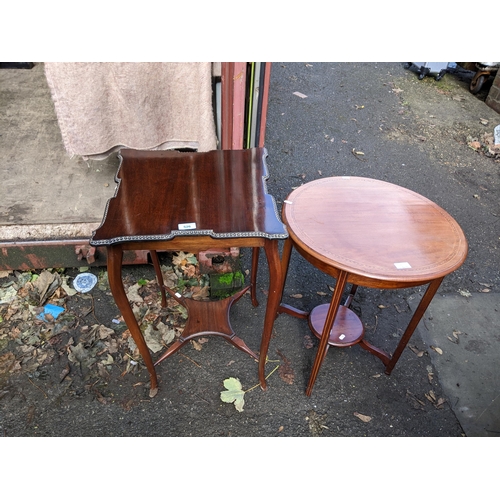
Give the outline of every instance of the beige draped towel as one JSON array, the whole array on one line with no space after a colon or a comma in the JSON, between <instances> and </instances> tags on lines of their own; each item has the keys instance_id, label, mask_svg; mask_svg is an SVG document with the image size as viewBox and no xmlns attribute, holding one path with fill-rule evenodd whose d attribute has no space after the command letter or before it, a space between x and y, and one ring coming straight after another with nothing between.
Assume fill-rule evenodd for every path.
<instances>
[{"instance_id":1,"label":"beige draped towel","mask_svg":"<svg viewBox=\"0 0 500 500\"><path fill-rule=\"evenodd\" d=\"M88 158L101 159L122 147L142 150L191 148L202 152L218 148L212 102L212 63L65 63L45 62L45 73L55 107L65 149L71 156L78 155Z\"/></svg>"}]
</instances>

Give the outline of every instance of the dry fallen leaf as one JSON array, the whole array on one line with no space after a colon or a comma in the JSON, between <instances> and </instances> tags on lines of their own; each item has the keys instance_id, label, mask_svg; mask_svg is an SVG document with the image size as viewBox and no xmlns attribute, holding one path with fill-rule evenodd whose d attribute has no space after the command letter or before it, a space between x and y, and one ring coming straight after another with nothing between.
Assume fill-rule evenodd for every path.
<instances>
[{"instance_id":1,"label":"dry fallen leaf","mask_svg":"<svg viewBox=\"0 0 500 500\"><path fill-rule=\"evenodd\" d=\"M290 360L284 356L278 349L277 353L283 361L283 364L280 364L278 371L280 378L286 383L290 385L294 384L294 372L291 366Z\"/></svg>"},{"instance_id":2,"label":"dry fallen leaf","mask_svg":"<svg viewBox=\"0 0 500 500\"><path fill-rule=\"evenodd\" d=\"M198 351L201 351L202 349L202 345L199 341L193 340L191 340L191 343L194 349Z\"/></svg>"},{"instance_id":3,"label":"dry fallen leaf","mask_svg":"<svg viewBox=\"0 0 500 500\"><path fill-rule=\"evenodd\" d=\"M52 273L47 270L43 270L36 281L34 283L37 290L39 294L39 305L43 305L48 298L53 294L62 283L62 280L58 273Z\"/></svg>"},{"instance_id":4,"label":"dry fallen leaf","mask_svg":"<svg viewBox=\"0 0 500 500\"><path fill-rule=\"evenodd\" d=\"M446 399L442 397L438 398L432 390L428 392L430 393L426 393L425 396L436 408L440 409L446 401Z\"/></svg>"},{"instance_id":5,"label":"dry fallen leaf","mask_svg":"<svg viewBox=\"0 0 500 500\"><path fill-rule=\"evenodd\" d=\"M161 339L161 333L154 328L152 324L148 324L143 334L144 339L148 347L152 352L156 353L163 349L164 347L163 343Z\"/></svg>"},{"instance_id":6,"label":"dry fallen leaf","mask_svg":"<svg viewBox=\"0 0 500 500\"><path fill-rule=\"evenodd\" d=\"M220 397L223 402L233 403L237 411L243 412L244 401L244 397L245 391L242 390L242 386L238 378L231 377L224 380L223 384L226 389L220 393Z\"/></svg>"},{"instance_id":7,"label":"dry fallen leaf","mask_svg":"<svg viewBox=\"0 0 500 500\"><path fill-rule=\"evenodd\" d=\"M197 270L196 266L192 265L193 264L189 264L185 266L181 266L182 271L183 270L186 277L191 278L197 275Z\"/></svg>"},{"instance_id":8,"label":"dry fallen leaf","mask_svg":"<svg viewBox=\"0 0 500 500\"><path fill-rule=\"evenodd\" d=\"M178 266L187 265L185 264L189 261L187 259L190 254L186 254L185 252L181 251L176 254L176 255L172 257L172 261L173 265Z\"/></svg>"},{"instance_id":9,"label":"dry fallen leaf","mask_svg":"<svg viewBox=\"0 0 500 500\"><path fill-rule=\"evenodd\" d=\"M13 353L12 352L8 352L1 356L0 357L0 375L4 375L10 373L14 367L16 363L16 359Z\"/></svg>"},{"instance_id":10,"label":"dry fallen leaf","mask_svg":"<svg viewBox=\"0 0 500 500\"><path fill-rule=\"evenodd\" d=\"M314 347L314 344L310 335L305 335L304 337L303 344L306 349L310 349Z\"/></svg>"},{"instance_id":11,"label":"dry fallen leaf","mask_svg":"<svg viewBox=\"0 0 500 500\"><path fill-rule=\"evenodd\" d=\"M301 294L291 294L290 297L293 298L301 298L304 296Z\"/></svg>"},{"instance_id":12,"label":"dry fallen leaf","mask_svg":"<svg viewBox=\"0 0 500 500\"><path fill-rule=\"evenodd\" d=\"M317 294L321 296L325 296L328 294L324 292L318 291Z\"/></svg>"},{"instance_id":13,"label":"dry fallen leaf","mask_svg":"<svg viewBox=\"0 0 500 500\"><path fill-rule=\"evenodd\" d=\"M425 402L419 399L413 394L412 394L408 389L406 393L413 403L415 403L414 406L416 409L420 409L423 410L425 405Z\"/></svg>"},{"instance_id":14,"label":"dry fallen leaf","mask_svg":"<svg viewBox=\"0 0 500 500\"><path fill-rule=\"evenodd\" d=\"M461 335L461 332L456 330L455 330L452 332L453 338L449 337L451 336L447 336L448 340L449 340L454 343L457 344L459 343L459 335Z\"/></svg>"},{"instance_id":15,"label":"dry fallen leaf","mask_svg":"<svg viewBox=\"0 0 500 500\"><path fill-rule=\"evenodd\" d=\"M135 284L130 286L126 292L127 297L130 302L142 303L145 300L139 295L138 291L141 286L141 285L137 283Z\"/></svg>"},{"instance_id":16,"label":"dry fallen leaf","mask_svg":"<svg viewBox=\"0 0 500 500\"><path fill-rule=\"evenodd\" d=\"M357 412L354 412L354 416L355 416L361 420L362 421L366 423L371 421L372 419L372 417L361 414Z\"/></svg>"},{"instance_id":17,"label":"dry fallen leaf","mask_svg":"<svg viewBox=\"0 0 500 500\"><path fill-rule=\"evenodd\" d=\"M415 346L409 346L410 350L416 354L418 358L419 357L422 357L424 355L424 351L423 351L419 349Z\"/></svg>"},{"instance_id":18,"label":"dry fallen leaf","mask_svg":"<svg viewBox=\"0 0 500 500\"><path fill-rule=\"evenodd\" d=\"M440 347L430 346L431 348L432 349L440 355L444 354L443 353L442 349L438 348Z\"/></svg>"}]
</instances>

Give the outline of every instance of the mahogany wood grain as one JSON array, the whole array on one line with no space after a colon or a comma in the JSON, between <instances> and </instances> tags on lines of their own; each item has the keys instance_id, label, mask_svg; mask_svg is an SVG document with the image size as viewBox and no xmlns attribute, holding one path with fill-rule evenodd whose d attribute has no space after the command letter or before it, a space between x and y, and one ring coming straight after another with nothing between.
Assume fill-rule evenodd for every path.
<instances>
[{"instance_id":1,"label":"mahogany wood grain","mask_svg":"<svg viewBox=\"0 0 500 500\"><path fill-rule=\"evenodd\" d=\"M327 272L334 270L344 270L349 273L349 282L365 286L375 285L380 288L397 288L403 286L415 286L446 275L459 268L467 256L467 241L458 223L445 211L435 203L416 193L402 187L379 180L356 177L331 177L310 182L293 191L284 206L284 218L297 249L305 258ZM412 267L398 269L395 264L406 264Z\"/></svg>"},{"instance_id":2,"label":"mahogany wood grain","mask_svg":"<svg viewBox=\"0 0 500 500\"><path fill-rule=\"evenodd\" d=\"M364 327L358 316L352 310L340 304L334 325L331 330L328 345L339 347L346 347L354 345L360 342L364 335ZM323 304L313 309L308 317L310 328L317 338L321 338L322 333L329 307L329 304Z\"/></svg>"},{"instance_id":3,"label":"mahogany wood grain","mask_svg":"<svg viewBox=\"0 0 500 500\"><path fill-rule=\"evenodd\" d=\"M157 389L158 384L157 377L151 355L143 336L123 287L122 274L123 249L121 245L114 245L107 248L108 276L109 285L116 303L135 342L150 374L151 390Z\"/></svg>"},{"instance_id":4,"label":"mahogany wood grain","mask_svg":"<svg viewBox=\"0 0 500 500\"><path fill-rule=\"evenodd\" d=\"M196 300L189 298L182 297L169 288L165 287L168 293L177 301L186 308L188 315L186 324L181 335L154 364L157 365L178 350L188 341L201 336L210 335L220 336L238 348L252 357L258 360L258 357L246 344L243 340L237 337L230 324L229 313L232 304L240 299L250 288L249 285L235 294L222 300L208 301Z\"/></svg>"},{"instance_id":5,"label":"mahogany wood grain","mask_svg":"<svg viewBox=\"0 0 500 500\"><path fill-rule=\"evenodd\" d=\"M102 223L92 236L90 243L94 246L108 246L108 271L111 291L149 371L152 389L157 388L158 382L154 366L184 345L188 339L203 335L218 335L253 357L257 356L232 330L229 320L229 308L243 293L219 302L197 303L186 301L189 315L184 335L154 364L124 290L121 274L123 250L149 250L162 292L162 305L167 304L157 251L181 251L194 253L220 246L253 248L252 263L256 266L258 259L258 248L264 247L269 269L269 289L259 355L259 379L262 389L266 388L265 367L270 339L281 296L282 281L278 242L288 237L286 228L279 218L274 198L267 193L266 181L268 177L265 147L242 150L220 150L201 153L185 153L170 151L148 151L122 150L120 166L116 176L117 187L114 197L108 201ZM258 304L255 293L257 272L256 267L251 274L251 299L254 306ZM191 224L190 229L181 229L182 224Z\"/></svg>"},{"instance_id":6,"label":"mahogany wood grain","mask_svg":"<svg viewBox=\"0 0 500 500\"><path fill-rule=\"evenodd\" d=\"M274 198L267 193L265 181L268 176L264 147L242 150L217 150L204 153L186 153L174 151L148 151L122 150L120 154L122 159L116 178L118 189L116 195L108 201L104 222L91 237L95 244L112 244L127 241L163 241L177 236L208 235L218 239L230 237L286 237L286 232L276 213ZM179 230L178 225L185 223L196 224L196 230Z\"/></svg>"},{"instance_id":7,"label":"mahogany wood grain","mask_svg":"<svg viewBox=\"0 0 500 500\"><path fill-rule=\"evenodd\" d=\"M347 281L353 285L346 306L348 306L358 286L388 289L404 288L428 284L427 289L405 332L392 356L361 338L360 345L381 359L386 367L386 373L390 374L444 277L459 268L467 257L468 245L464 233L458 224L446 211L430 200L408 189L380 180L357 177L330 177L307 183L292 192L283 205L283 219L291 236L285 244L282 259L282 274L285 282L292 247L314 266L338 280L327 314L322 309L321 320L312 325L314 331L319 331L324 323L317 353L305 394L310 395L322 362L328 348L328 339L335 339L338 332L331 332L340 306L340 299ZM289 306L282 303L277 311L290 313Z\"/></svg>"}]
</instances>

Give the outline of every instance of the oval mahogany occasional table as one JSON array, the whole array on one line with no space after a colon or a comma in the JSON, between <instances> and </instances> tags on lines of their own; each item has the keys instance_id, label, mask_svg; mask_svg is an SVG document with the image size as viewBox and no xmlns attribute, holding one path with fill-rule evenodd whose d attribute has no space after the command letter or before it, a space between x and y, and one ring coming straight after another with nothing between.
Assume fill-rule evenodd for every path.
<instances>
[{"instance_id":1,"label":"oval mahogany occasional table","mask_svg":"<svg viewBox=\"0 0 500 500\"><path fill-rule=\"evenodd\" d=\"M383 181L368 178L340 176L316 180L303 185L290 194L283 207L283 218L290 236L283 249L282 261L283 287L293 247L309 262L322 271L336 278L336 284L330 304L322 305L307 313L282 303L278 311L308 319L312 331L320 339L318 349L306 391L310 395L329 345L340 347L357 344L376 355L386 365L385 373L389 375L445 276L459 268L467 256L468 246L465 236L457 222L444 210L428 199L408 189ZM394 289L426 285L428 286L394 353L390 355L366 341L361 321L348 307L358 286L386 289ZM345 305L340 304L346 283L353 285Z\"/></svg>"}]
</instances>

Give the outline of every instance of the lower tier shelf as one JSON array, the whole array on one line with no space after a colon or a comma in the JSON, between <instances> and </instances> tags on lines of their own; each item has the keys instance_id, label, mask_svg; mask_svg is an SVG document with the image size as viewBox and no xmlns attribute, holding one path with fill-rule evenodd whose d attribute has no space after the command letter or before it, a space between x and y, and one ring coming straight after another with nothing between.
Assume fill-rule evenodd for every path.
<instances>
[{"instance_id":1,"label":"lower tier shelf","mask_svg":"<svg viewBox=\"0 0 500 500\"><path fill-rule=\"evenodd\" d=\"M346 307L341 305L337 313L329 338L328 344L337 347L347 347L358 343L364 338L364 328L362 323L358 316L353 311ZM309 316L309 325L312 332L317 338L321 338L322 333L329 307L329 304L323 304L313 309Z\"/></svg>"}]
</instances>

